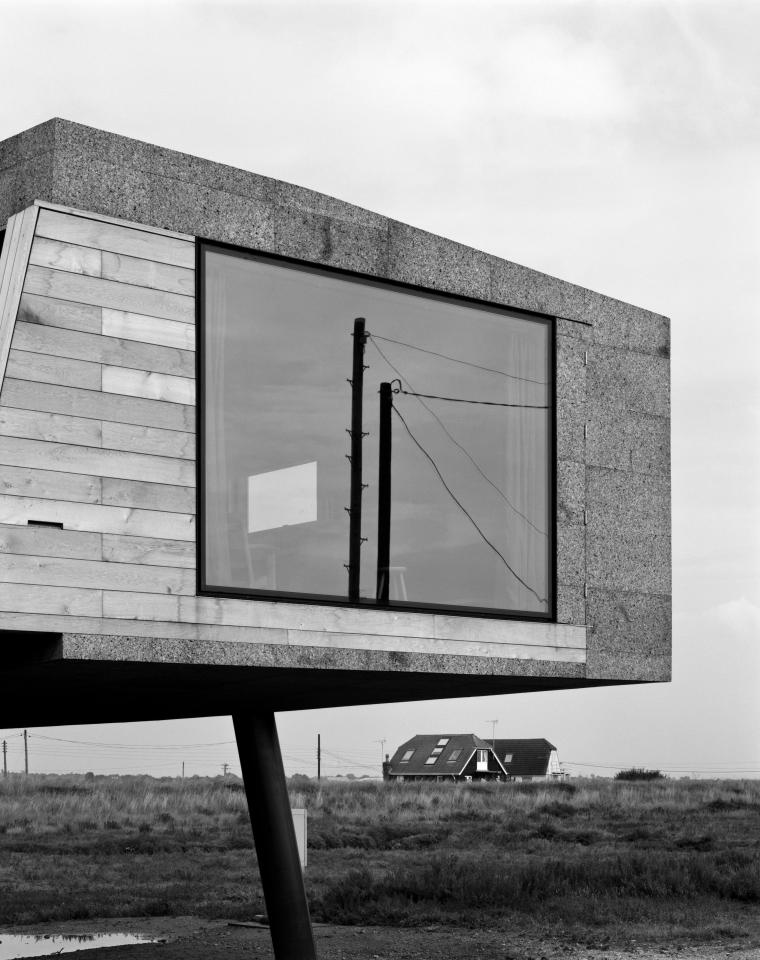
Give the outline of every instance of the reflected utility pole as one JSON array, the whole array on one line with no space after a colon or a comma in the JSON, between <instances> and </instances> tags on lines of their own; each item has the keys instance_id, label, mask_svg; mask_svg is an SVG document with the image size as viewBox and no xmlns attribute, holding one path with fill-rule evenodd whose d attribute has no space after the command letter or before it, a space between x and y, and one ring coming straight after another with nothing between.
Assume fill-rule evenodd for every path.
<instances>
[{"instance_id":1,"label":"reflected utility pole","mask_svg":"<svg viewBox=\"0 0 760 960\"><path fill-rule=\"evenodd\" d=\"M380 385L379 451L378 500L377 593L376 598L378 602L387 604L389 599L391 508L391 474L392 412L393 404L391 383L383 381Z\"/></svg>"},{"instance_id":2,"label":"reflected utility pole","mask_svg":"<svg viewBox=\"0 0 760 960\"><path fill-rule=\"evenodd\" d=\"M365 318L356 318L354 322L352 377L349 381L352 392L352 403L351 426L349 433L351 441L351 451L349 458L351 468L350 481L350 505L348 509L350 522L349 533L348 593L349 600L358 601L360 593L361 546L362 542L361 529L362 495L364 486L362 480L363 424L363 402L364 354L366 339Z\"/></svg>"}]
</instances>

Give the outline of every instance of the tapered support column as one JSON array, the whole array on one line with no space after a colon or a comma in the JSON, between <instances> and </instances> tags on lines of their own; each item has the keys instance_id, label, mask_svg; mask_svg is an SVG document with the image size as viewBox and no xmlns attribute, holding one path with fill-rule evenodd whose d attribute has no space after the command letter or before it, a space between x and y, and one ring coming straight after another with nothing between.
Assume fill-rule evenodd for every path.
<instances>
[{"instance_id":1,"label":"tapered support column","mask_svg":"<svg viewBox=\"0 0 760 960\"><path fill-rule=\"evenodd\" d=\"M317 960L297 845L274 715L274 713L233 714L233 721L274 950L275 960Z\"/></svg>"}]
</instances>

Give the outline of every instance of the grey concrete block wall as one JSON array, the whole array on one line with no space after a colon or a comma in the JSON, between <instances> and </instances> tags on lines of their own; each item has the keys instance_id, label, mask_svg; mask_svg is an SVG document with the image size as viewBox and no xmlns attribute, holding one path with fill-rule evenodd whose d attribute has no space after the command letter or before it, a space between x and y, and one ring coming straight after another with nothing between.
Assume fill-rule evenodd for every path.
<instances>
[{"instance_id":1,"label":"grey concrete block wall","mask_svg":"<svg viewBox=\"0 0 760 960\"><path fill-rule=\"evenodd\" d=\"M295 185L54 118L0 144L0 223L38 199L84 210L514 307L557 317L557 521L558 621L589 626L587 678L599 680L666 680L670 676L669 325L667 318Z\"/></svg>"}]
</instances>

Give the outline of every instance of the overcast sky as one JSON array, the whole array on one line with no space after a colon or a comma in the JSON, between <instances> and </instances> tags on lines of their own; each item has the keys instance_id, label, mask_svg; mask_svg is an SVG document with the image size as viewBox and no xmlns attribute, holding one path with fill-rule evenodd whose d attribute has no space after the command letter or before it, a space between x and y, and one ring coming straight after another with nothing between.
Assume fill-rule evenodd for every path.
<instances>
[{"instance_id":1,"label":"overcast sky","mask_svg":"<svg viewBox=\"0 0 760 960\"><path fill-rule=\"evenodd\" d=\"M498 697L280 715L278 721L288 772L315 773L315 734L321 731L326 773L377 772L380 756L416 732L463 731L506 737L546 737L556 744L568 771L607 774L621 766L642 765L686 773L750 772L760 777L760 269L760 4L753 2L508 2L239 2L0 2L4 93L0 115L0 140L55 115L306 186L672 317L673 406L674 680L672 684ZM239 770L229 719L30 730L31 770L144 770L158 774L219 772L223 761ZM22 737L7 730L10 767L23 764ZM108 748L63 743L43 737L109 743ZM175 749L171 744L221 744Z\"/></svg>"}]
</instances>

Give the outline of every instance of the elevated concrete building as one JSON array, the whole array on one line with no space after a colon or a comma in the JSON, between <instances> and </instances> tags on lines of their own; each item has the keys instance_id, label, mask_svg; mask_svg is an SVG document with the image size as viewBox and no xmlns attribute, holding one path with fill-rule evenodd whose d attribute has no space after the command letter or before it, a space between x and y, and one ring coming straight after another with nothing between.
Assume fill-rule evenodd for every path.
<instances>
[{"instance_id":1,"label":"elevated concrete building","mask_svg":"<svg viewBox=\"0 0 760 960\"><path fill-rule=\"evenodd\" d=\"M666 318L297 186L54 118L0 144L0 225L7 223L0 262L0 550L3 698L0 722L8 725L137 720L220 714L271 716L275 710L669 680L670 658L669 325ZM386 383L388 423L376 409L380 384ZM272 721L254 753L272 748ZM392 454L377 444L381 428L393 439Z\"/></svg>"}]
</instances>

